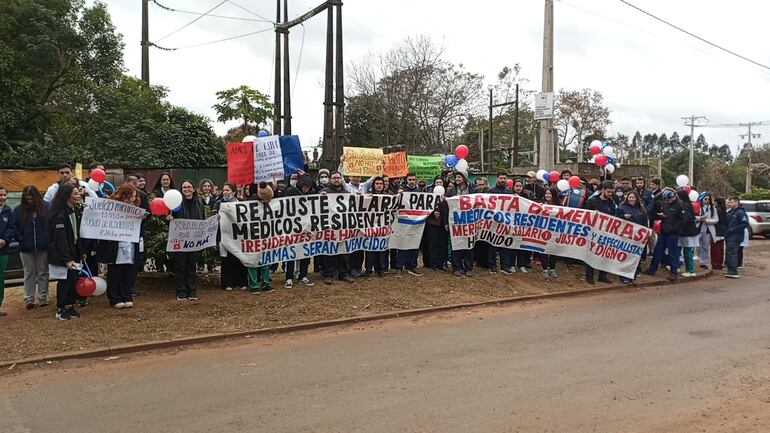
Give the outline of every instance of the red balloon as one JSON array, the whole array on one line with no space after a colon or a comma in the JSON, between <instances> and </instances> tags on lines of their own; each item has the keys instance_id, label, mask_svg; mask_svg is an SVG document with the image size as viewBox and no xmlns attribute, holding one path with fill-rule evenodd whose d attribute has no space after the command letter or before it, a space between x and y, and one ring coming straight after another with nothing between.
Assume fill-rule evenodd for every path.
<instances>
[{"instance_id":1,"label":"red balloon","mask_svg":"<svg viewBox=\"0 0 770 433\"><path fill-rule=\"evenodd\" d=\"M83 297L87 297L93 295L96 289L96 282L92 278L88 277L82 277L77 280L75 289L76 289L77 294Z\"/></svg>"},{"instance_id":2,"label":"red balloon","mask_svg":"<svg viewBox=\"0 0 770 433\"><path fill-rule=\"evenodd\" d=\"M465 145L458 145L455 150L455 156L460 159L463 159L467 157L469 153L469 148Z\"/></svg>"},{"instance_id":3,"label":"red balloon","mask_svg":"<svg viewBox=\"0 0 770 433\"><path fill-rule=\"evenodd\" d=\"M662 220L655 220L654 224L653 225L653 229L656 233L660 233L661 232L661 228Z\"/></svg>"},{"instance_id":4,"label":"red balloon","mask_svg":"<svg viewBox=\"0 0 770 433\"><path fill-rule=\"evenodd\" d=\"M579 177L575 176L572 176L568 179L569 185L572 188L576 188L580 186L581 185L581 181Z\"/></svg>"},{"instance_id":5,"label":"red balloon","mask_svg":"<svg viewBox=\"0 0 770 433\"><path fill-rule=\"evenodd\" d=\"M691 204L693 208L695 215L699 215L701 211L701 206L700 202L696 201L692 201Z\"/></svg>"},{"instance_id":6,"label":"red balloon","mask_svg":"<svg viewBox=\"0 0 770 433\"><path fill-rule=\"evenodd\" d=\"M687 185L682 188L689 194L690 193L692 189L690 185Z\"/></svg>"},{"instance_id":7,"label":"red balloon","mask_svg":"<svg viewBox=\"0 0 770 433\"><path fill-rule=\"evenodd\" d=\"M106 174L104 170L97 168L94 169L90 171L90 178L99 183L105 182L106 178Z\"/></svg>"},{"instance_id":8,"label":"red balloon","mask_svg":"<svg viewBox=\"0 0 770 433\"><path fill-rule=\"evenodd\" d=\"M595 156L595 164L600 167L602 167L606 165L608 160L607 156L603 154L600 154Z\"/></svg>"},{"instance_id":9,"label":"red balloon","mask_svg":"<svg viewBox=\"0 0 770 433\"><path fill-rule=\"evenodd\" d=\"M160 216L168 214L169 210L167 206L162 198L155 198L149 203L150 210L153 215Z\"/></svg>"},{"instance_id":10,"label":"red balloon","mask_svg":"<svg viewBox=\"0 0 770 433\"><path fill-rule=\"evenodd\" d=\"M554 183L556 183L560 178L560 174L559 172L554 170L554 171L549 172L549 179L548 177L549 182Z\"/></svg>"},{"instance_id":11,"label":"red balloon","mask_svg":"<svg viewBox=\"0 0 770 433\"><path fill-rule=\"evenodd\" d=\"M508 179L506 182L506 186L510 189L512 189L514 184L513 180L512 179Z\"/></svg>"},{"instance_id":12,"label":"red balloon","mask_svg":"<svg viewBox=\"0 0 770 433\"><path fill-rule=\"evenodd\" d=\"M594 155L598 154L601 150L602 149L598 146L591 146L590 148L589 146L589 150L592 155Z\"/></svg>"}]
</instances>

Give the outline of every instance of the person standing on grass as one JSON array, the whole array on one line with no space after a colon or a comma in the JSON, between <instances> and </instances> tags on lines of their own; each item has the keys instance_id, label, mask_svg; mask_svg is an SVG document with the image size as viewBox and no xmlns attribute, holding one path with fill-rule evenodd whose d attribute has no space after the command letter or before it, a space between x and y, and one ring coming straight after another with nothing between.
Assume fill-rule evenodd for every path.
<instances>
[{"instance_id":1,"label":"person standing on grass","mask_svg":"<svg viewBox=\"0 0 770 433\"><path fill-rule=\"evenodd\" d=\"M668 255L668 263L670 267L670 275L666 278L670 281L676 281L678 276L677 272L680 265L680 258L679 235L683 230L687 222L685 218L686 212L676 194L672 189L667 188L660 194L662 201L662 206L656 217L661 220L661 226L660 231L651 262L647 273L650 275L655 275L660 264L663 261L666 251Z\"/></svg>"},{"instance_id":2,"label":"person standing on grass","mask_svg":"<svg viewBox=\"0 0 770 433\"><path fill-rule=\"evenodd\" d=\"M727 226L727 206L724 197L718 197L713 199L716 212L718 217L718 221L714 227L714 234L712 238L710 247L711 263L711 267L712 271L717 270L722 270L724 265L724 238Z\"/></svg>"},{"instance_id":3,"label":"person standing on grass","mask_svg":"<svg viewBox=\"0 0 770 433\"><path fill-rule=\"evenodd\" d=\"M387 267L389 251L385 250L386 251L365 251L365 261L364 265L365 271L365 275L369 277L374 274L381 278L383 277ZM381 195L386 194L385 187L385 182L382 177L376 176L371 181L371 188L366 194L373 195L371 194Z\"/></svg>"},{"instance_id":4,"label":"person standing on grass","mask_svg":"<svg viewBox=\"0 0 770 433\"><path fill-rule=\"evenodd\" d=\"M488 269L490 274L495 274L497 271L497 257L499 254L500 260L500 269L501 273L508 275L512 274L515 270L513 268L513 260L514 250L508 248L489 245L488 250ZM507 185L508 178L506 173L500 172L497 176L495 185L490 188L487 192L490 194L513 194L513 191L508 188Z\"/></svg>"},{"instance_id":5,"label":"person standing on grass","mask_svg":"<svg viewBox=\"0 0 770 433\"><path fill-rule=\"evenodd\" d=\"M398 250L394 267L396 278L401 278L404 273L421 278L423 275L418 269L418 263L419 249L415 248L416 249L402 250ZM399 192L418 192L417 181L415 173L411 172L406 175L406 184L401 186Z\"/></svg>"},{"instance_id":6,"label":"person standing on grass","mask_svg":"<svg viewBox=\"0 0 770 433\"><path fill-rule=\"evenodd\" d=\"M682 247L685 267L686 272L682 273L682 277L692 277L696 276L694 261L694 251L699 245L700 232L696 224L696 219L693 207L689 200L689 196L686 190L681 189L676 193L682 205L684 212L685 223L679 234L679 246Z\"/></svg>"},{"instance_id":7,"label":"person standing on grass","mask_svg":"<svg viewBox=\"0 0 770 433\"><path fill-rule=\"evenodd\" d=\"M543 269L542 273L544 278L554 278L558 276L555 269L558 256L553 254L548 254L540 253L540 261ZM555 188L544 189L543 198L539 201L541 204L552 205L559 205L558 194L558 190Z\"/></svg>"},{"instance_id":8,"label":"person standing on grass","mask_svg":"<svg viewBox=\"0 0 770 433\"><path fill-rule=\"evenodd\" d=\"M35 186L29 185L22 190L22 202L14 211L14 218L16 222L16 238L20 244L20 256L24 270L24 300L26 309L31 310L36 306L36 299L39 306L43 307L48 305L47 297L49 281L48 260L47 220L51 204L43 201L40 193Z\"/></svg>"},{"instance_id":9,"label":"person standing on grass","mask_svg":"<svg viewBox=\"0 0 770 433\"><path fill-rule=\"evenodd\" d=\"M727 204L728 209L727 216L727 226L725 232L726 258L727 272L724 277L735 278L739 278L738 271L739 264L738 255L741 243L744 241L745 233L749 226L748 217L743 207L741 206L739 197L733 196L728 199Z\"/></svg>"},{"instance_id":10,"label":"person standing on grass","mask_svg":"<svg viewBox=\"0 0 770 433\"><path fill-rule=\"evenodd\" d=\"M351 257L350 253L345 253L336 255L323 256L322 263L322 269L324 280L324 284L329 285L333 284L334 276L348 283L353 283L354 279L350 275L351 263ZM342 174L338 171L332 171L329 175L330 180L328 185L321 191L321 194L333 194L348 193L343 184L343 179Z\"/></svg>"},{"instance_id":11,"label":"person standing on grass","mask_svg":"<svg viewBox=\"0 0 770 433\"><path fill-rule=\"evenodd\" d=\"M100 240L98 244L98 258L100 263L106 263L108 267L107 280L107 296L111 306L117 309L133 308L133 288L137 278L136 262L140 259L139 242L119 241L110 241ZM139 191L131 184L126 183L117 188L110 198L123 203L135 206L140 206Z\"/></svg>"},{"instance_id":12,"label":"person standing on grass","mask_svg":"<svg viewBox=\"0 0 770 433\"><path fill-rule=\"evenodd\" d=\"M473 249L468 249L464 250L452 250L451 255L451 260L454 276L459 277L463 275L469 277L473 277ZM474 187L470 186L468 182L468 176L466 172L457 170L455 176L454 187L446 190L446 197L465 195L473 194L477 192ZM441 209L442 223L446 231L449 231L449 213L448 204L445 200L441 202Z\"/></svg>"},{"instance_id":13,"label":"person standing on grass","mask_svg":"<svg viewBox=\"0 0 770 433\"><path fill-rule=\"evenodd\" d=\"M584 208L588 210L592 210L613 216L617 215L617 207L613 197L615 186L611 180L605 180L601 182L599 192L586 200ZM587 264L584 264L586 282L590 284L595 284L594 275L594 268ZM598 281L604 283L612 283L608 276L607 271L599 271Z\"/></svg>"},{"instance_id":14,"label":"person standing on grass","mask_svg":"<svg viewBox=\"0 0 770 433\"><path fill-rule=\"evenodd\" d=\"M178 301L189 300L198 300L196 273L196 263L200 252L172 252L171 255L174 268L176 287L176 297ZM204 210L203 205L196 195L196 190L194 184L189 180L184 180L181 185L181 192L183 197L183 201L179 210L167 216L167 220L170 221L175 218L201 220L205 219Z\"/></svg>"},{"instance_id":15,"label":"person standing on grass","mask_svg":"<svg viewBox=\"0 0 770 433\"><path fill-rule=\"evenodd\" d=\"M254 294L261 292L273 291L273 289L271 284L270 265L264 265L266 266L251 267L247 267L248 280L250 292ZM262 203L267 204L272 200L275 195L274 190L275 186L263 181L257 185L256 198Z\"/></svg>"},{"instance_id":16,"label":"person standing on grass","mask_svg":"<svg viewBox=\"0 0 770 433\"><path fill-rule=\"evenodd\" d=\"M294 196L314 194L313 181L310 176L302 172L297 179L295 184L286 189L285 196ZM311 287L315 285L308 277L308 271L310 263L310 258L304 258L299 260L299 273L297 276L298 283L304 286ZM284 286L286 288L293 288L296 263L298 261L289 261L286 265L286 280Z\"/></svg>"},{"instance_id":17,"label":"person standing on grass","mask_svg":"<svg viewBox=\"0 0 770 433\"><path fill-rule=\"evenodd\" d=\"M226 250L221 244L221 232L218 228L217 236L217 240L221 262L220 283L222 289L230 292L234 288L242 288L245 290L248 284L246 268L238 258ZM230 203L238 201L237 194L237 187L231 183L225 183L222 188L222 193L220 198L214 205L214 212L218 214L221 207L222 203Z\"/></svg>"},{"instance_id":18,"label":"person standing on grass","mask_svg":"<svg viewBox=\"0 0 770 433\"><path fill-rule=\"evenodd\" d=\"M6 186L0 185L0 306L1 308L4 299L5 283L5 274L8 262L12 244L15 243L16 226L13 209L6 204L8 192ZM6 316L7 314L5 310L0 308L0 316Z\"/></svg>"},{"instance_id":19,"label":"person standing on grass","mask_svg":"<svg viewBox=\"0 0 770 433\"><path fill-rule=\"evenodd\" d=\"M75 287L79 274L80 264L85 258L84 250L79 236L79 232L82 215L80 206L81 200L80 190L68 182L59 187L52 204L47 232L49 245L48 256L49 270L51 270L51 278L57 279L57 309L56 318L60 320L67 320L80 317L80 313L75 309L76 296Z\"/></svg>"},{"instance_id":20,"label":"person standing on grass","mask_svg":"<svg viewBox=\"0 0 770 433\"><path fill-rule=\"evenodd\" d=\"M645 203L636 189L629 191L623 203L617 208L617 216L622 219L647 227L648 225L648 218ZM621 277L621 282L627 284L633 284L635 279ZM646 250L643 249L641 260L646 259ZM640 272L639 267L637 267L636 275Z\"/></svg>"}]
</instances>

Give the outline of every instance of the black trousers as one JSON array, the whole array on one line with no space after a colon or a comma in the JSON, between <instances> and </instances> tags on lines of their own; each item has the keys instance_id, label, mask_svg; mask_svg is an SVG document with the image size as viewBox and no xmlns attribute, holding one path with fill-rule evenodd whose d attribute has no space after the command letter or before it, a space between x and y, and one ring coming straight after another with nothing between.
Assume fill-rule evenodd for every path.
<instances>
[{"instance_id":1,"label":"black trousers","mask_svg":"<svg viewBox=\"0 0 770 433\"><path fill-rule=\"evenodd\" d=\"M472 248L467 250L456 250L452 251L451 258L452 266L454 271L462 271L467 272L473 270L473 252Z\"/></svg>"},{"instance_id":2,"label":"black trousers","mask_svg":"<svg viewBox=\"0 0 770 433\"><path fill-rule=\"evenodd\" d=\"M184 298L197 297L196 272L196 265L199 254L196 252L180 252L171 254L174 265L175 274L176 290L177 297Z\"/></svg>"},{"instance_id":3,"label":"black trousers","mask_svg":"<svg viewBox=\"0 0 770 433\"><path fill-rule=\"evenodd\" d=\"M67 278L64 280L57 280L57 308L61 309L70 306L74 305L77 297L76 295L75 288L76 283L79 276L79 271L71 269L67 270Z\"/></svg>"},{"instance_id":4,"label":"black trousers","mask_svg":"<svg viewBox=\"0 0 770 433\"><path fill-rule=\"evenodd\" d=\"M438 268L442 269L446 267L449 253L448 251L449 233L442 227L430 224L426 224L425 231L427 255L423 255L426 260L425 266L434 269Z\"/></svg>"},{"instance_id":5,"label":"black trousers","mask_svg":"<svg viewBox=\"0 0 770 433\"><path fill-rule=\"evenodd\" d=\"M365 270L367 274L374 272L384 272L387 267L387 260L389 252L387 251L366 251L365 258Z\"/></svg>"},{"instance_id":6,"label":"black trousers","mask_svg":"<svg viewBox=\"0 0 770 433\"><path fill-rule=\"evenodd\" d=\"M300 280L307 277L310 260L309 258L299 260L299 274L296 278ZM296 261L290 261L286 263L286 279L293 279L295 271L295 265Z\"/></svg>"},{"instance_id":7,"label":"black trousers","mask_svg":"<svg viewBox=\"0 0 770 433\"><path fill-rule=\"evenodd\" d=\"M351 256L351 271L357 271L360 273L362 268L364 264L364 257L365 255L363 250L359 250L354 252L350 254Z\"/></svg>"},{"instance_id":8,"label":"black trousers","mask_svg":"<svg viewBox=\"0 0 770 433\"><path fill-rule=\"evenodd\" d=\"M513 266L517 268L526 267L530 264L530 257L531 253L525 250L513 249Z\"/></svg>"},{"instance_id":9,"label":"black trousers","mask_svg":"<svg viewBox=\"0 0 770 433\"><path fill-rule=\"evenodd\" d=\"M350 254L338 254L340 255L328 256L323 256L323 274L324 278L333 278L337 276L341 278L350 274Z\"/></svg>"},{"instance_id":10,"label":"black trousers","mask_svg":"<svg viewBox=\"0 0 770 433\"><path fill-rule=\"evenodd\" d=\"M228 252L225 257L221 257L220 282L221 289L224 289L228 287L233 288L248 287L247 276L247 271L245 267L238 258Z\"/></svg>"},{"instance_id":11,"label":"black trousers","mask_svg":"<svg viewBox=\"0 0 770 433\"><path fill-rule=\"evenodd\" d=\"M107 278L107 295L111 306L118 303L133 302L132 292L136 279L136 268L134 264L109 264Z\"/></svg>"},{"instance_id":12,"label":"black trousers","mask_svg":"<svg viewBox=\"0 0 770 433\"><path fill-rule=\"evenodd\" d=\"M540 258L542 267L544 269L555 269L558 256L539 253Z\"/></svg>"}]
</instances>

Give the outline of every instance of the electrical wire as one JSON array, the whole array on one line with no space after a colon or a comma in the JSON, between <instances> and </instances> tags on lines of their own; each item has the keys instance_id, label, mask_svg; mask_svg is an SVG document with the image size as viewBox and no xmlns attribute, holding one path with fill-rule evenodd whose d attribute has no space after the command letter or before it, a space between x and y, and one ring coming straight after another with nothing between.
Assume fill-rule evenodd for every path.
<instances>
[{"instance_id":1,"label":"electrical wire","mask_svg":"<svg viewBox=\"0 0 770 433\"><path fill-rule=\"evenodd\" d=\"M305 27L303 23L299 23L302 27L302 36L300 48L295 74L295 76L291 92L292 99L294 96L297 83L300 66L304 47L305 39Z\"/></svg>"},{"instance_id":2,"label":"electrical wire","mask_svg":"<svg viewBox=\"0 0 770 433\"><path fill-rule=\"evenodd\" d=\"M243 17L227 16L212 14L207 14L206 16L213 18L229 19L234 20L246 21L255 22L264 22L273 23L272 21L264 19L258 18L247 18ZM196 15L203 16L205 13L184 10L176 9L166 6L160 3L156 0L151 0L154 4L163 9L170 12L175 12Z\"/></svg>"},{"instance_id":3,"label":"electrical wire","mask_svg":"<svg viewBox=\"0 0 770 433\"><path fill-rule=\"evenodd\" d=\"M262 19L272 23L275 24L275 22L261 15L256 13L230 0L224 0L235 6L249 13Z\"/></svg>"},{"instance_id":4,"label":"electrical wire","mask_svg":"<svg viewBox=\"0 0 770 433\"><path fill-rule=\"evenodd\" d=\"M156 40L159 42L165 39L191 25L207 15L216 9L223 4L229 0L224 0L215 6L210 9L206 12L195 18L186 24L179 28L173 31Z\"/></svg>"},{"instance_id":5,"label":"electrical wire","mask_svg":"<svg viewBox=\"0 0 770 433\"><path fill-rule=\"evenodd\" d=\"M680 27L654 15L636 6L625 0L618 0L621 2L646 15L675 29L701 41L718 49L728 53L743 60L765 69L770 70L770 66L765 65L755 61L719 45L694 34Z\"/></svg>"},{"instance_id":6,"label":"electrical wire","mask_svg":"<svg viewBox=\"0 0 770 433\"><path fill-rule=\"evenodd\" d=\"M175 51L185 49L198 47L232 40L253 35L270 31L274 31L273 27L260 30L256 31L234 36L212 41L184 46L178 47L163 47L156 44L151 41L149 45L164 51Z\"/></svg>"}]
</instances>

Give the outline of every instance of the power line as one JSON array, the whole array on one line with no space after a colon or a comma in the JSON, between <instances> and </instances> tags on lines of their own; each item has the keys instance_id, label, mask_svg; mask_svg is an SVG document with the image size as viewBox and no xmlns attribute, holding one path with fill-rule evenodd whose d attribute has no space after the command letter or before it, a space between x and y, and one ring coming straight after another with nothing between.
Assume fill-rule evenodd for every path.
<instances>
[{"instance_id":1,"label":"power line","mask_svg":"<svg viewBox=\"0 0 770 433\"><path fill-rule=\"evenodd\" d=\"M249 13L262 19L275 24L275 22L271 20L270 20L263 16L244 7L230 0L224 0L235 6Z\"/></svg>"},{"instance_id":2,"label":"power line","mask_svg":"<svg viewBox=\"0 0 770 433\"><path fill-rule=\"evenodd\" d=\"M255 18L247 18L243 17L227 16L211 14L205 15L212 18L217 18L226 19L246 21L257 22L267 22L272 23L272 21L263 19ZM166 6L160 3L156 0L151 0L154 4L163 9L170 12L175 12L196 15L203 16L205 13L184 10L176 9Z\"/></svg>"},{"instance_id":3,"label":"power line","mask_svg":"<svg viewBox=\"0 0 770 433\"><path fill-rule=\"evenodd\" d=\"M625 0L618 0L621 2L656 20L684 33L705 43L755 65L759 66L770 71L770 66L765 65L750 59L742 55L709 41L686 30L652 14L632 4Z\"/></svg>"},{"instance_id":4,"label":"power line","mask_svg":"<svg viewBox=\"0 0 770 433\"><path fill-rule=\"evenodd\" d=\"M211 41L207 42L201 43L178 47L162 47L150 41L150 45L161 50L166 51L174 51L178 50L198 47L218 43L228 41L261 33L275 30L272 28L266 28L258 31L247 33L226 38Z\"/></svg>"},{"instance_id":5,"label":"power line","mask_svg":"<svg viewBox=\"0 0 770 433\"><path fill-rule=\"evenodd\" d=\"M180 31L196 22L229 0L224 0L215 6L210 9L206 12L195 18L186 24L179 28L169 33L162 37L157 40L159 42Z\"/></svg>"},{"instance_id":6,"label":"power line","mask_svg":"<svg viewBox=\"0 0 770 433\"><path fill-rule=\"evenodd\" d=\"M302 36L298 60L296 68L294 81L291 92L291 97L293 98L295 91L297 83L300 66L304 47L305 39L305 27L303 23L300 23L302 27Z\"/></svg>"}]
</instances>

